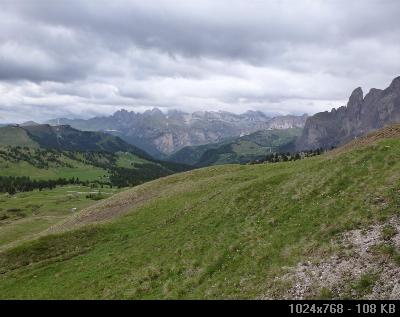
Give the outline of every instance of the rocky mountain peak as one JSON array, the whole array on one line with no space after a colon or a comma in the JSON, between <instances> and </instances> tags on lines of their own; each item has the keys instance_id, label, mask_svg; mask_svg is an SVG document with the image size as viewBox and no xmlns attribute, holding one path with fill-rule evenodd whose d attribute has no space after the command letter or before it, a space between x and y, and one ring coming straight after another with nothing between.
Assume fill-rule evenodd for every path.
<instances>
[{"instance_id":1,"label":"rocky mountain peak","mask_svg":"<svg viewBox=\"0 0 400 317\"><path fill-rule=\"evenodd\" d=\"M118 118L125 118L128 114L129 116L129 112L125 109L123 109L116 111L113 115L113 117Z\"/></svg>"},{"instance_id":2,"label":"rocky mountain peak","mask_svg":"<svg viewBox=\"0 0 400 317\"><path fill-rule=\"evenodd\" d=\"M150 110L146 110L143 114L145 115L158 116L162 116L164 115L162 111L159 108L155 107Z\"/></svg>"},{"instance_id":3,"label":"rocky mountain peak","mask_svg":"<svg viewBox=\"0 0 400 317\"><path fill-rule=\"evenodd\" d=\"M251 120L259 120L268 119L268 118L264 113L260 111L249 110L242 114L242 116L250 119Z\"/></svg>"},{"instance_id":4,"label":"rocky mountain peak","mask_svg":"<svg viewBox=\"0 0 400 317\"><path fill-rule=\"evenodd\" d=\"M383 127L388 124L396 123L400 122L400 77L396 77L392 82L390 86L385 90L375 89L371 89L367 95L363 99L363 90L359 87L354 90L350 97L346 107L341 107L335 111L318 113L308 119L306 122L303 133L297 142L297 150L313 149L321 147L327 149L333 146L337 146L369 132Z\"/></svg>"},{"instance_id":5,"label":"rocky mountain peak","mask_svg":"<svg viewBox=\"0 0 400 317\"><path fill-rule=\"evenodd\" d=\"M389 89L396 90L400 91L400 76L399 76L395 78L394 78L389 87Z\"/></svg>"},{"instance_id":6,"label":"rocky mountain peak","mask_svg":"<svg viewBox=\"0 0 400 317\"><path fill-rule=\"evenodd\" d=\"M21 122L20 126L33 126L38 125L40 124L34 121L27 121L22 123Z\"/></svg>"},{"instance_id":7,"label":"rocky mountain peak","mask_svg":"<svg viewBox=\"0 0 400 317\"><path fill-rule=\"evenodd\" d=\"M116 115L123 115L129 113L126 109L121 109L117 111L113 114Z\"/></svg>"},{"instance_id":8,"label":"rocky mountain peak","mask_svg":"<svg viewBox=\"0 0 400 317\"><path fill-rule=\"evenodd\" d=\"M365 95L364 100L366 102L370 102L368 101L373 100L378 97L379 97L383 90L374 88L373 88Z\"/></svg>"},{"instance_id":9,"label":"rocky mountain peak","mask_svg":"<svg viewBox=\"0 0 400 317\"><path fill-rule=\"evenodd\" d=\"M363 91L361 87L357 87L352 93L347 104L348 109L349 108L360 105L363 101Z\"/></svg>"}]
</instances>

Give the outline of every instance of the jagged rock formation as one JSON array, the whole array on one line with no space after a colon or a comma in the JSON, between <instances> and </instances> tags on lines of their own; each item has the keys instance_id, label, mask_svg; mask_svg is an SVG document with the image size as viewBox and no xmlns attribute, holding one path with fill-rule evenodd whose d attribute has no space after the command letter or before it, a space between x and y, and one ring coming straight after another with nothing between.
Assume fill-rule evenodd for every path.
<instances>
[{"instance_id":1,"label":"jagged rock formation","mask_svg":"<svg viewBox=\"0 0 400 317\"><path fill-rule=\"evenodd\" d=\"M298 140L296 144L296 150L323 148L329 148L343 144L357 137L390 124L400 122L400 76L394 79L389 87L383 90L372 88L364 98L362 89L360 87L354 90L349 99L347 105L331 111L322 112L308 118L305 125L302 136Z\"/></svg>"},{"instance_id":2,"label":"jagged rock formation","mask_svg":"<svg viewBox=\"0 0 400 317\"><path fill-rule=\"evenodd\" d=\"M308 115L298 116L283 116L271 118L259 111L249 111L239 115L223 111L200 111L192 113L187 113L175 110L164 113L160 109L155 108L141 113L131 112L121 110L108 117L98 117L87 120L75 119L58 119L50 121L51 124L67 124L80 130L103 131L119 136L126 141L143 149L155 157L161 158L184 147L219 142L228 138L249 134L258 130L273 129L302 128Z\"/></svg>"}]
</instances>

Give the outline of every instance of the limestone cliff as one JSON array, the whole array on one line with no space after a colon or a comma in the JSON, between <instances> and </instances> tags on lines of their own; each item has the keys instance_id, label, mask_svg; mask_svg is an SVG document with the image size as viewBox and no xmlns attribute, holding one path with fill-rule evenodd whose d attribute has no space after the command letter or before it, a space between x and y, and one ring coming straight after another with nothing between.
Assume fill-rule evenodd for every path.
<instances>
[{"instance_id":1,"label":"limestone cliff","mask_svg":"<svg viewBox=\"0 0 400 317\"><path fill-rule=\"evenodd\" d=\"M400 76L394 79L389 87L383 90L373 88L364 97L362 89L360 87L354 90L349 99L347 105L331 111L322 112L308 118L305 125L302 136L297 140L296 147L297 150L313 149L322 147L327 149L347 142L357 137L366 133L383 127L388 124L400 122Z\"/></svg>"}]
</instances>

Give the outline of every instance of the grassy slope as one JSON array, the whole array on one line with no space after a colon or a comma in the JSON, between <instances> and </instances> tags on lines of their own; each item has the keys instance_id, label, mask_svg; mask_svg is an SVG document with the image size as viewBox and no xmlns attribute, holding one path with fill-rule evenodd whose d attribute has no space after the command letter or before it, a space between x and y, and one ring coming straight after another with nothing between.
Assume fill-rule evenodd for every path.
<instances>
[{"instance_id":1,"label":"grassy slope","mask_svg":"<svg viewBox=\"0 0 400 317\"><path fill-rule=\"evenodd\" d=\"M33 125L35 126L25 126L20 129L27 133L30 139L38 143L42 148L46 148L62 150L91 151L105 151L109 152L128 151L133 153L145 159L152 159L149 155L140 149L123 141L123 140L110 134L99 132L82 131L74 129L69 126L67 126ZM3 129L0 129L0 134L3 134Z\"/></svg>"},{"instance_id":2,"label":"grassy slope","mask_svg":"<svg viewBox=\"0 0 400 317\"><path fill-rule=\"evenodd\" d=\"M143 175L155 174L159 173L167 175L172 173L191 169L190 167L180 164L160 161L154 159L142 150L132 145L113 135L100 132L79 131L68 126L32 125L33 126L16 127L12 126L0 127L0 150L6 149L7 146L49 149L56 149L59 151L74 151L95 152L102 151L114 153L118 153L119 156L117 164L118 167L133 168ZM0 155L0 176L29 176L41 179L50 178L79 176L83 180L94 180L109 173L104 173L103 169L97 167L93 168L90 164L82 164L78 162L71 162L70 158L65 157L62 159L70 164L74 165L74 169L58 167L47 170L35 168L24 162L16 164L11 163Z\"/></svg>"},{"instance_id":3,"label":"grassy slope","mask_svg":"<svg viewBox=\"0 0 400 317\"><path fill-rule=\"evenodd\" d=\"M69 158L64 155L61 156L61 161L72 165L72 168L55 164L49 160L48 161L50 165L47 169L37 167L25 161L14 162L1 157L0 158L0 176L28 176L34 179L41 179L45 180L50 179L64 178L79 177L79 179L84 181L88 180L91 181L104 179L104 176L108 176L108 172L104 169L80 162ZM33 151L32 149L22 150L20 150L28 154ZM0 148L7 152L8 148Z\"/></svg>"},{"instance_id":4,"label":"grassy slope","mask_svg":"<svg viewBox=\"0 0 400 317\"><path fill-rule=\"evenodd\" d=\"M8 126L4 127L1 127L0 132L0 146L26 146L36 148L40 146L34 141L30 138L26 131L18 127Z\"/></svg>"},{"instance_id":5,"label":"grassy slope","mask_svg":"<svg viewBox=\"0 0 400 317\"><path fill-rule=\"evenodd\" d=\"M22 160L18 162L13 161L0 156L0 176L29 176L33 179L49 179L79 177L79 179L84 181L88 180L91 181L98 180L107 181L107 177L109 176L109 172L102 168L94 166L88 163L84 163L76 159L72 159L61 152L60 162L71 164L74 167L62 166L57 163L51 161L51 159L45 159L49 164L49 168L40 168L28 163L27 161ZM117 157L116 166L132 169L140 168L140 164L149 164L153 165L159 169L164 169L168 173L174 173L175 166L170 167L169 165L174 163L172 163L149 161L129 152L117 152ZM107 163L106 159L100 155L102 154L97 154L98 161L102 163ZM31 155L34 150L30 149L20 149L21 152ZM84 160L83 156L78 154L74 154L77 159ZM5 147L0 147L0 150L9 151L9 149Z\"/></svg>"},{"instance_id":6,"label":"grassy slope","mask_svg":"<svg viewBox=\"0 0 400 317\"><path fill-rule=\"evenodd\" d=\"M131 153L125 152L120 152L116 154L118 154L118 157L117 166L126 168L130 168L135 167L136 163L137 164L149 163L150 162L137 156Z\"/></svg>"},{"instance_id":7,"label":"grassy slope","mask_svg":"<svg viewBox=\"0 0 400 317\"><path fill-rule=\"evenodd\" d=\"M19 246L2 254L0 260L0 298L254 298L267 294L278 297L283 286L274 282L272 278L285 272L284 267L293 265L306 258L319 258L332 252L330 240L342 232L377 221L382 221L397 211L400 200L400 160L400 139L390 139L365 148L293 162L245 166L231 165L212 167L179 174L154 181L117 195L98 206L98 210L130 205L133 209L123 216L102 224L94 224L58 234L50 235Z\"/></svg>"},{"instance_id":8,"label":"grassy slope","mask_svg":"<svg viewBox=\"0 0 400 317\"><path fill-rule=\"evenodd\" d=\"M89 165L76 163L74 168L62 167L58 167L46 169L41 169L33 166L25 162L14 163L4 162L0 162L0 176L29 176L33 179L41 179L45 180L50 179L65 178L78 177L84 181L88 180L91 181L95 180L102 179L104 175L108 175L108 172L100 168Z\"/></svg>"},{"instance_id":9,"label":"grassy slope","mask_svg":"<svg viewBox=\"0 0 400 317\"><path fill-rule=\"evenodd\" d=\"M21 193L11 196L4 194L0 194L0 250L9 247L10 243L14 244L22 240L27 239L70 216L72 208L77 208L78 211L93 204L93 200L86 198L87 192L93 192L99 190L76 185L67 185L69 186L58 187L52 190L35 191L31 192ZM121 190L106 188L101 190L105 198Z\"/></svg>"}]
</instances>

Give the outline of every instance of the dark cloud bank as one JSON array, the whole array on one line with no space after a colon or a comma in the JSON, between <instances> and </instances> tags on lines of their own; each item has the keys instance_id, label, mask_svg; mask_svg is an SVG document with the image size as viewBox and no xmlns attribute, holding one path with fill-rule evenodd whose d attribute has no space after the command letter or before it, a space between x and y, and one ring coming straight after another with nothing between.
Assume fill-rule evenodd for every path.
<instances>
[{"instance_id":1,"label":"dark cloud bank","mask_svg":"<svg viewBox=\"0 0 400 317\"><path fill-rule=\"evenodd\" d=\"M165 110L175 108L186 111L201 110L223 110L243 112L249 109L260 110L270 113L312 113L343 105L355 86L385 88L400 72L400 5L397 0L321 1L236 1L229 0L191 1L21 1L3 1L0 6L0 121L7 122L34 119L39 121L58 116L88 117L93 115L108 114L120 108L138 111L157 106Z\"/></svg>"}]
</instances>

